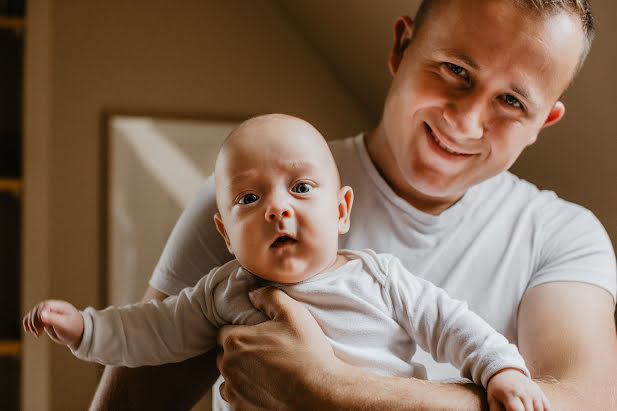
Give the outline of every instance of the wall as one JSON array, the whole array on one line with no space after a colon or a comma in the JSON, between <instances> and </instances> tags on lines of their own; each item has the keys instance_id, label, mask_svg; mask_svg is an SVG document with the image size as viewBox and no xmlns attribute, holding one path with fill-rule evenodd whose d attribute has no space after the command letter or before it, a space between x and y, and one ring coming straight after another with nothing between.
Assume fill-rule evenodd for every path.
<instances>
[{"instance_id":1,"label":"wall","mask_svg":"<svg viewBox=\"0 0 617 411\"><path fill-rule=\"evenodd\" d=\"M199 0L167 1L160 0L106 1L33 0L28 2L28 33L26 42L25 111L25 179L23 304L26 308L39 299L49 297L68 299L80 307L96 303L99 295L101 198L99 188L101 149L101 112L110 109L207 114L241 117L256 113L282 111L301 115L312 122L330 138L341 137L368 126L361 112L305 43L288 24L275 5L265 0L224 2ZM97 381L97 366L76 361L66 349L29 336L25 338L22 382L29 386L22 396L24 410L69 410L86 409Z\"/></svg>"}]
</instances>

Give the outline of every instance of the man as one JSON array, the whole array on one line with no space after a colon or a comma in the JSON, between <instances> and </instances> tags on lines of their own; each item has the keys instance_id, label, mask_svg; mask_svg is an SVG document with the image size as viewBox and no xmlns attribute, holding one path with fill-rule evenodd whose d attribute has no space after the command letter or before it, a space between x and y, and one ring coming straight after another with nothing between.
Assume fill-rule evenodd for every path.
<instances>
[{"instance_id":1,"label":"man","mask_svg":"<svg viewBox=\"0 0 617 411\"><path fill-rule=\"evenodd\" d=\"M617 342L613 317L615 302L615 257L607 235L590 212L541 191L506 172L525 147L533 143L541 129L560 121L566 109L559 99L583 61L594 33L587 1L424 0L414 22L405 16L396 20L394 46L388 62L393 78L380 124L367 135L332 143L332 150L339 165L343 181L357 192L353 228L341 245L347 248L369 247L396 254L413 273L429 279L469 305L517 346L555 409L614 409L617 374ZM225 351L216 361L226 382L220 388L221 395L236 408L311 408L390 409L481 408L486 394L466 383L443 383L381 377L352 367L335 358L321 331L307 311L278 290L266 289L253 293L252 302L274 320L254 327L225 327L217 338ZM223 259L224 245L213 243L214 228L204 224L214 212L212 188L205 187L177 225L144 298L162 298L174 292L180 283L194 281ZM203 376L202 385L164 388L166 380L181 385L209 358L202 357L177 366L135 371L150 378L127 377L126 370L109 371L94 401L94 409L101 404L125 404L122 394L131 397L131 390L148 390L139 400L144 407L148 400L158 407L182 408L204 393L214 376ZM440 370L427 359L428 376L439 376ZM530 409L530 404L517 404L509 409Z\"/></svg>"}]
</instances>

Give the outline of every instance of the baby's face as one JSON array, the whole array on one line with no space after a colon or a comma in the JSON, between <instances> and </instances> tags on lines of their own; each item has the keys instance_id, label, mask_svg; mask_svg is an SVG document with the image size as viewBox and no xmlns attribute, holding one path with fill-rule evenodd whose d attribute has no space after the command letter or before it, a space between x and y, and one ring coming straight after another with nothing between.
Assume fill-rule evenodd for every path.
<instances>
[{"instance_id":1,"label":"baby's face","mask_svg":"<svg viewBox=\"0 0 617 411\"><path fill-rule=\"evenodd\" d=\"M218 156L216 170L217 204L220 212L215 219L219 231L225 239L230 250L244 267L259 277L282 283L296 283L330 268L336 261L339 232L346 232L348 221L347 200L351 206L351 190L347 187L340 189L335 166L326 143L318 132L300 120L283 116L254 120L250 124L240 128Z\"/></svg>"}]
</instances>

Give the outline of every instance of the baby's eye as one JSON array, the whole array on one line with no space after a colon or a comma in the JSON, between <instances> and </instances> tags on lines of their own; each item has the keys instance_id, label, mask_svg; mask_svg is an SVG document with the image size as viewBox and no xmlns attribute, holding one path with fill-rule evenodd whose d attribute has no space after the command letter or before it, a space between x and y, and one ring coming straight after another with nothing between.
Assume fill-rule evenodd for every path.
<instances>
[{"instance_id":1,"label":"baby's eye","mask_svg":"<svg viewBox=\"0 0 617 411\"><path fill-rule=\"evenodd\" d=\"M259 198L259 196L255 194L251 193L247 194L246 194L240 198L239 203L242 204L250 204L258 200Z\"/></svg>"},{"instance_id":2,"label":"baby's eye","mask_svg":"<svg viewBox=\"0 0 617 411\"><path fill-rule=\"evenodd\" d=\"M311 191L313 189L312 188L309 184L305 183L299 183L293 187L292 190L294 192L301 194L305 194Z\"/></svg>"}]
</instances>

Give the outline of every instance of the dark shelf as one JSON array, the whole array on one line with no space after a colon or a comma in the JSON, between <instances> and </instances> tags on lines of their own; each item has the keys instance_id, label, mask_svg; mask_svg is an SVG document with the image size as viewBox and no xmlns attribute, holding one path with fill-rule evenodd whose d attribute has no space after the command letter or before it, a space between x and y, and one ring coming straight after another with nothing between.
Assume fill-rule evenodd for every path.
<instances>
[{"instance_id":1,"label":"dark shelf","mask_svg":"<svg viewBox=\"0 0 617 411\"><path fill-rule=\"evenodd\" d=\"M25 13L26 0L0 0L0 15L6 16L17 17L23 17Z\"/></svg>"},{"instance_id":2,"label":"dark shelf","mask_svg":"<svg viewBox=\"0 0 617 411\"><path fill-rule=\"evenodd\" d=\"M19 357L9 356L0 356L0 409L8 411L19 411L19 401L20 361Z\"/></svg>"},{"instance_id":3,"label":"dark shelf","mask_svg":"<svg viewBox=\"0 0 617 411\"><path fill-rule=\"evenodd\" d=\"M3 285L0 289L0 339L20 339L20 286L19 282L20 264L20 234L21 218L19 198L10 192L0 192L0 277Z\"/></svg>"}]
</instances>

